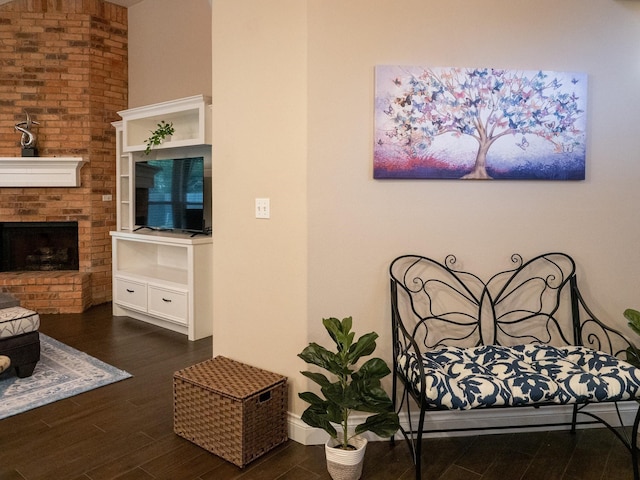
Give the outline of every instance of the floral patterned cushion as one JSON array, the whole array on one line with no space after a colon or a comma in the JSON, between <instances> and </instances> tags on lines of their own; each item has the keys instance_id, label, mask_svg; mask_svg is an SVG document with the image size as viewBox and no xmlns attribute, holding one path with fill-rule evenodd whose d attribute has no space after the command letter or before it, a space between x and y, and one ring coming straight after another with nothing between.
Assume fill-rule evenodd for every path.
<instances>
[{"instance_id":1,"label":"floral patterned cushion","mask_svg":"<svg viewBox=\"0 0 640 480\"><path fill-rule=\"evenodd\" d=\"M640 369L603 352L579 346L556 347L537 344L529 344L510 347L492 345L470 348L444 347L425 353L420 359L414 355L404 355L399 358L398 367L419 393L422 387L419 378L418 361L422 362L425 372L425 396L428 407L465 410L479 407L531 405L546 403L563 404L626 400L640 397Z\"/></svg>"}]
</instances>

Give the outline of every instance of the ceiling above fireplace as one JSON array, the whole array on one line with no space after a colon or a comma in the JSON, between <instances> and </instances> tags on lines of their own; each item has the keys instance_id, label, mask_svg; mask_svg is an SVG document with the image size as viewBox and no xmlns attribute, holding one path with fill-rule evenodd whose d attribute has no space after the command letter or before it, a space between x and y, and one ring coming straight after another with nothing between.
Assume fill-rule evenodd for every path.
<instances>
[{"instance_id":1,"label":"ceiling above fireplace","mask_svg":"<svg viewBox=\"0 0 640 480\"><path fill-rule=\"evenodd\" d=\"M0 157L0 187L80 187L80 170L85 161L80 157Z\"/></svg>"}]
</instances>

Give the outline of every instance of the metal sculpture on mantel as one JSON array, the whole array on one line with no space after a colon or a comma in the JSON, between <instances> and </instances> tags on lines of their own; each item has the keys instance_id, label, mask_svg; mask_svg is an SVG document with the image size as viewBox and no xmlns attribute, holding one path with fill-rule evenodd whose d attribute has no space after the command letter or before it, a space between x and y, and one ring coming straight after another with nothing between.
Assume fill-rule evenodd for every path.
<instances>
[{"instance_id":1,"label":"metal sculpture on mantel","mask_svg":"<svg viewBox=\"0 0 640 480\"><path fill-rule=\"evenodd\" d=\"M27 111L25 109L26 120L15 125L16 130L22 133L21 139L22 153L22 157L34 157L38 156L36 145L36 135L31 130L32 125L39 125L39 122L33 121Z\"/></svg>"}]
</instances>

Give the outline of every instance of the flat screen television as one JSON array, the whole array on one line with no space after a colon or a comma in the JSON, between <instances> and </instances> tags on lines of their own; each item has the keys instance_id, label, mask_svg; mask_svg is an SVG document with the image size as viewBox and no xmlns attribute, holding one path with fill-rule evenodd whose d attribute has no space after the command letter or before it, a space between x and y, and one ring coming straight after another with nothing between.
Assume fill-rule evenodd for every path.
<instances>
[{"instance_id":1,"label":"flat screen television","mask_svg":"<svg viewBox=\"0 0 640 480\"><path fill-rule=\"evenodd\" d=\"M209 233L211 222L211 177L205 175L204 157L192 157L139 161L135 163L135 221L137 229L146 228L154 230L164 230L197 233Z\"/></svg>"}]
</instances>

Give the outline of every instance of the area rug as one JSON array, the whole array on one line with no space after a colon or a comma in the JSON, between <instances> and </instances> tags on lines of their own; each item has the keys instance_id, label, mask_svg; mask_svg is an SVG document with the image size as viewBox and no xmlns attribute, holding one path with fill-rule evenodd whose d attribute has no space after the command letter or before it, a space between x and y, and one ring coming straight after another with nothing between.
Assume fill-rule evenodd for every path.
<instances>
[{"instance_id":1,"label":"area rug","mask_svg":"<svg viewBox=\"0 0 640 480\"><path fill-rule=\"evenodd\" d=\"M118 369L52 338L40 333L41 351L41 358L36 367L32 376L25 378L17 378L14 370L9 370L0 375L0 419L15 415L23 412L109 384L131 377L129 373Z\"/></svg>"}]
</instances>

